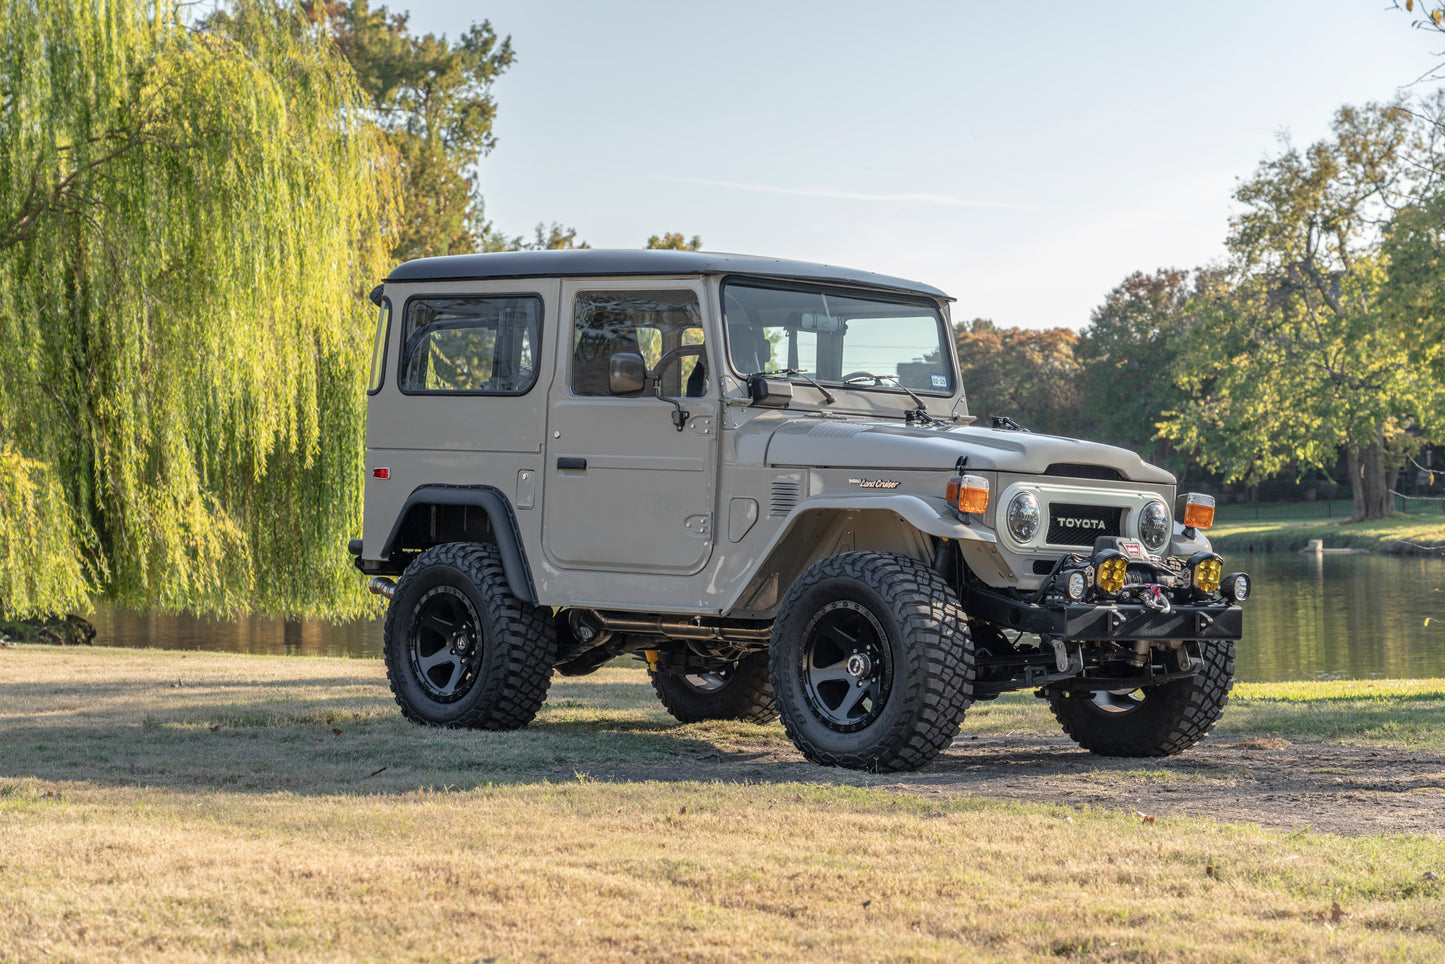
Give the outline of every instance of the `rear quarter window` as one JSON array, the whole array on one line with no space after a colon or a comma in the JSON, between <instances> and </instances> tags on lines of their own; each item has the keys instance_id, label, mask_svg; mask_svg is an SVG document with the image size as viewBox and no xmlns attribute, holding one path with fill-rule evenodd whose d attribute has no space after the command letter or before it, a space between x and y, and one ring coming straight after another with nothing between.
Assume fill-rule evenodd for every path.
<instances>
[{"instance_id":1,"label":"rear quarter window","mask_svg":"<svg viewBox=\"0 0 1445 964\"><path fill-rule=\"evenodd\" d=\"M540 343L541 299L535 296L455 296L447 297L419 297L408 300L403 331L399 383L405 393L432 393L520 395L530 390L536 382Z\"/></svg>"}]
</instances>

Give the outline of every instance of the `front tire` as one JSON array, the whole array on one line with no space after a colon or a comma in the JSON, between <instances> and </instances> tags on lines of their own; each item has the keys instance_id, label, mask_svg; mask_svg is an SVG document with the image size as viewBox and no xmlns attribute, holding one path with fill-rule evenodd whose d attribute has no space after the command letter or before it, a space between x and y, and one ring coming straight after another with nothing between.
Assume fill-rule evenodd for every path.
<instances>
[{"instance_id":1,"label":"front tire","mask_svg":"<svg viewBox=\"0 0 1445 964\"><path fill-rule=\"evenodd\" d=\"M767 652L750 653L730 668L711 673L679 674L661 670L650 674L653 688L668 713L682 723L693 723L711 720L739 720L761 724L772 722L778 715L770 678Z\"/></svg>"},{"instance_id":2,"label":"front tire","mask_svg":"<svg viewBox=\"0 0 1445 964\"><path fill-rule=\"evenodd\" d=\"M785 597L774 628L771 652L773 689L787 734L807 759L816 763L880 772L916 769L928 763L953 740L972 695L974 657L966 620L955 593L937 572L912 559L889 552L850 552L822 560L803 574Z\"/></svg>"},{"instance_id":3,"label":"front tire","mask_svg":"<svg viewBox=\"0 0 1445 964\"><path fill-rule=\"evenodd\" d=\"M508 587L497 548L490 545L454 543L432 547L416 559L402 575L387 611L383 632L385 665L392 692L404 715L415 722L438 726L504 730L519 729L531 721L546 698L556 647L555 633L548 613L518 599Z\"/></svg>"},{"instance_id":4,"label":"front tire","mask_svg":"<svg viewBox=\"0 0 1445 964\"><path fill-rule=\"evenodd\" d=\"M1222 715L1234 677L1235 646L1232 641L1200 642L1202 666L1197 675L1130 692L1087 692L1049 695L1050 708L1066 733L1081 747L1100 755L1126 757L1158 757L1175 755L1199 743Z\"/></svg>"}]
</instances>

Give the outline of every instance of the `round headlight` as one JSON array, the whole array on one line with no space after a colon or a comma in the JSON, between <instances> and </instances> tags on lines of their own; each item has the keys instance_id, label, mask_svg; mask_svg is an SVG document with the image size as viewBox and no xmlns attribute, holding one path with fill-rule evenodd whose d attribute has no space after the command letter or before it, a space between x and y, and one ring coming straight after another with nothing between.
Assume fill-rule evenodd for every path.
<instances>
[{"instance_id":1,"label":"round headlight","mask_svg":"<svg viewBox=\"0 0 1445 964\"><path fill-rule=\"evenodd\" d=\"M1150 501L1142 510L1139 521L1139 535L1146 547L1152 552L1156 552L1163 548L1170 534L1170 520L1168 510L1161 501Z\"/></svg>"},{"instance_id":2,"label":"round headlight","mask_svg":"<svg viewBox=\"0 0 1445 964\"><path fill-rule=\"evenodd\" d=\"M1006 516L1008 530L1015 540L1021 543L1027 543L1036 535L1039 529L1041 516L1038 501L1032 493L1023 492L1014 496L1008 505Z\"/></svg>"}]
</instances>

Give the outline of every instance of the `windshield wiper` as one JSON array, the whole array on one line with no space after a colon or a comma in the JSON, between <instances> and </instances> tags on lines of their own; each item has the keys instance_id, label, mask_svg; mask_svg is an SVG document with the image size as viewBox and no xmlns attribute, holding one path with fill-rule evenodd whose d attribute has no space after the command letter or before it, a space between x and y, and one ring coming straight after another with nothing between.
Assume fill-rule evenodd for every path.
<instances>
[{"instance_id":1,"label":"windshield wiper","mask_svg":"<svg viewBox=\"0 0 1445 964\"><path fill-rule=\"evenodd\" d=\"M796 369L783 369L753 373L747 377L757 376L770 377L783 375L790 376L798 376L807 383L821 393L826 404L833 404L836 400L834 395L802 370Z\"/></svg>"},{"instance_id":2,"label":"windshield wiper","mask_svg":"<svg viewBox=\"0 0 1445 964\"><path fill-rule=\"evenodd\" d=\"M848 384L865 379L872 379L875 385L879 385L886 381L892 382L895 386L907 394L916 405L916 409L906 412L904 417L908 421L918 420L933 423L940 423L944 420L936 418L927 412L924 400L912 390L902 383L896 375L882 375L866 372L855 372L843 378L844 384Z\"/></svg>"}]
</instances>

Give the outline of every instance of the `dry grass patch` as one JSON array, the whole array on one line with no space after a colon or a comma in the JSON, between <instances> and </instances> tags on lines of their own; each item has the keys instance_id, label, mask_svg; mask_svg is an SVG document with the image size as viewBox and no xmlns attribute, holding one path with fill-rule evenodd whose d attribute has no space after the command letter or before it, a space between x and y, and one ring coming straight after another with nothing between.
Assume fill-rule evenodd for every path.
<instances>
[{"instance_id":1,"label":"dry grass patch","mask_svg":"<svg viewBox=\"0 0 1445 964\"><path fill-rule=\"evenodd\" d=\"M809 767L790 750L780 728L722 724L678 728L658 709L642 674L622 667L558 684L534 728L509 735L424 729L401 720L376 662L27 647L0 652L0 906L0 961L258 958L301 960L955 960L968 956L1015 961L1081 956L1102 960L1425 960L1445 958L1441 905L1445 839L1276 833L1208 820L896 793L885 778ZM728 754L729 783L687 779L688 762ZM1143 766L1130 779L1174 779ZM666 771L671 779L628 779Z\"/></svg>"}]
</instances>

